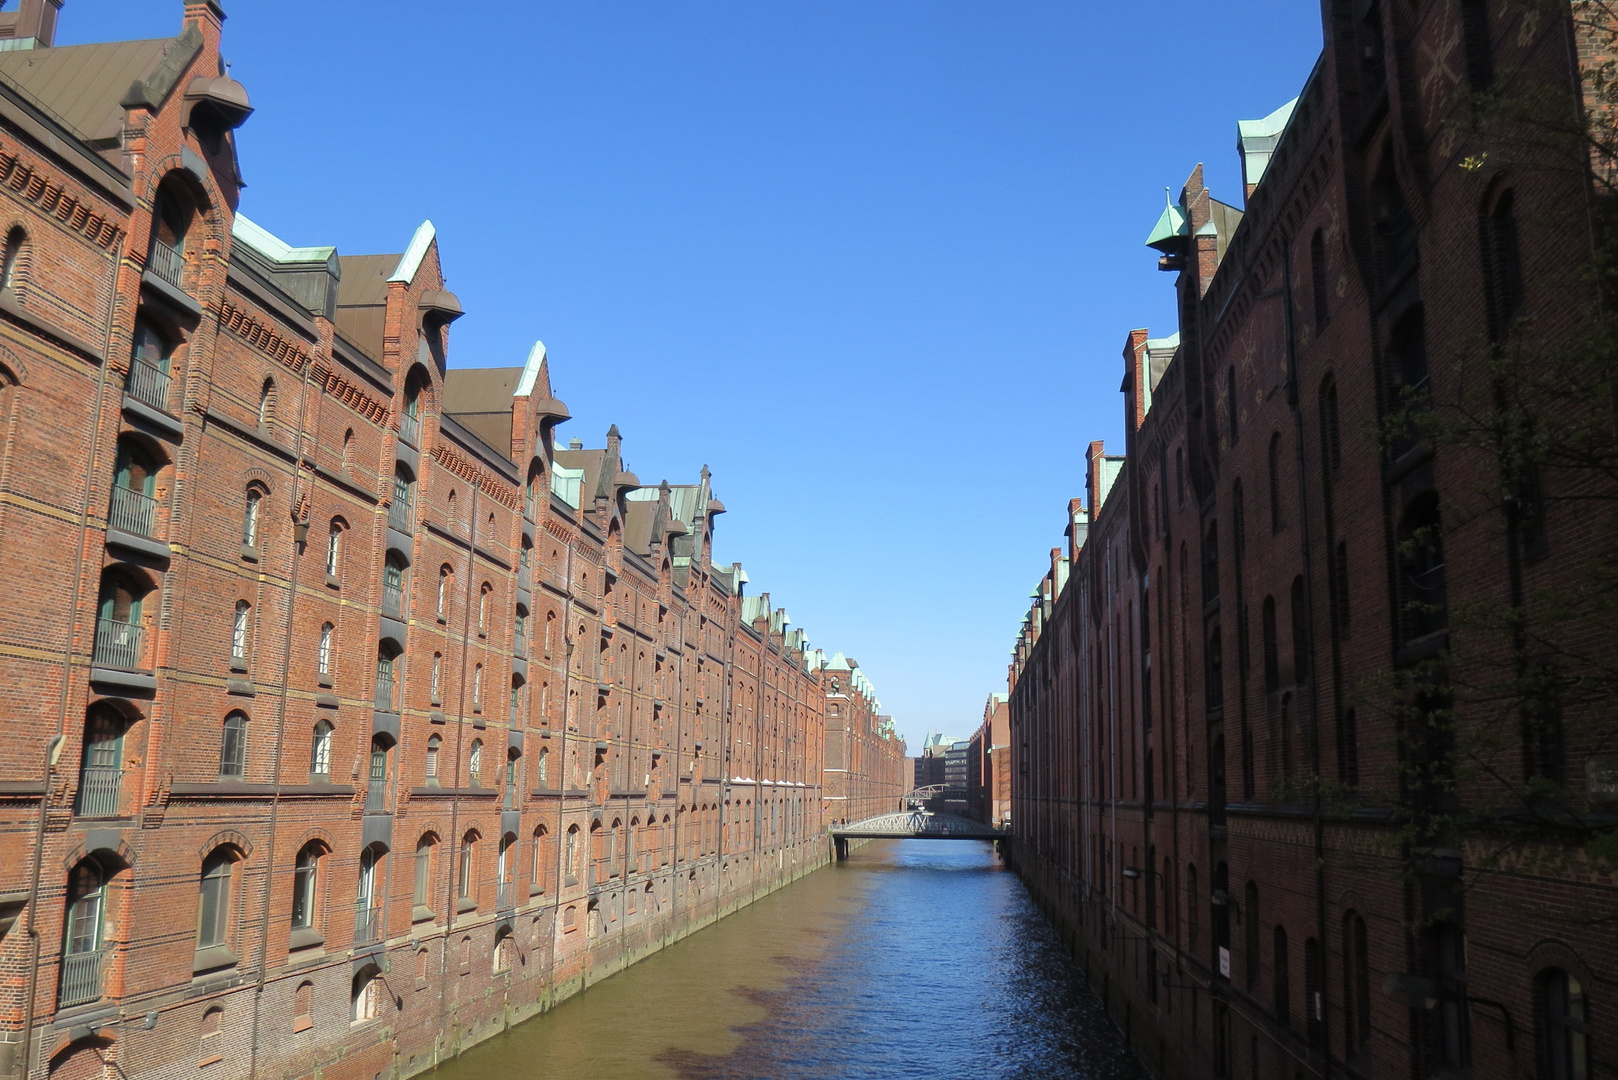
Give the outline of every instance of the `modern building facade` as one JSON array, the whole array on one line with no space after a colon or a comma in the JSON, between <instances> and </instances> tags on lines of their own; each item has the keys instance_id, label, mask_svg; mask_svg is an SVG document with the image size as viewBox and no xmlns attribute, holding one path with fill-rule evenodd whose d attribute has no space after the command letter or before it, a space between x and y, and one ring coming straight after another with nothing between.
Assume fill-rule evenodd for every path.
<instances>
[{"instance_id":1,"label":"modern building facade","mask_svg":"<svg viewBox=\"0 0 1618 1080\"><path fill-rule=\"evenodd\" d=\"M56 0L26 0L0 24L0 228L0 568L17 586L0 626L0 712L13 727L0 784L0 1072L13 1076L378 1076L418 1072L827 860L826 687L837 678L766 596L747 595L741 566L712 564L716 500L705 468L692 482L644 484L628 468L616 427L598 447L556 441L568 409L554 396L543 346L509 369L451 369L449 328L463 310L444 282L438 236L425 222L398 252L358 256L284 241L240 215L235 133L253 109L219 58L224 12L210 0L187 1L176 38L55 48ZM861 742L859 801L901 775L903 744L874 736Z\"/></svg>"},{"instance_id":2,"label":"modern building facade","mask_svg":"<svg viewBox=\"0 0 1618 1080\"><path fill-rule=\"evenodd\" d=\"M1568 131L1579 109L1604 124L1592 77L1611 54L1610 27L1575 25L1567 7L1484 2L1391 4L1326 0L1323 54L1297 101L1238 129L1245 190L1221 203L1195 170L1148 238L1176 283L1179 319L1171 334L1127 333L1122 347L1126 453L1090 444L1085 497L1074 501L1015 648L1009 683L1013 860L1151 1071L1163 1077L1592 1077L1618 1072L1606 1016L1618 972L1611 744L1618 731L1606 692L1618 647L1599 582L1611 574L1613 473L1604 463L1612 443L1611 361L1587 314L1600 309L1590 273L1610 249L1605 160Z\"/></svg>"}]
</instances>

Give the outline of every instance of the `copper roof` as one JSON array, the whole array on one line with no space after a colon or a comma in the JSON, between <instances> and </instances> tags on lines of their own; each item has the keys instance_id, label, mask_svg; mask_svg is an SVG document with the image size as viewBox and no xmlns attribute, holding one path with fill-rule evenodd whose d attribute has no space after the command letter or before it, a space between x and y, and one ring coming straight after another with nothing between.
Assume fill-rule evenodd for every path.
<instances>
[{"instance_id":1,"label":"copper roof","mask_svg":"<svg viewBox=\"0 0 1618 1080\"><path fill-rule=\"evenodd\" d=\"M523 374L524 368L505 368L462 368L446 371L443 387L443 410L503 457L511 457L513 394Z\"/></svg>"},{"instance_id":2,"label":"copper roof","mask_svg":"<svg viewBox=\"0 0 1618 1080\"><path fill-rule=\"evenodd\" d=\"M125 112L121 103L135 82L143 82L156 71L166 52L179 39L165 38L145 40L30 49L0 52L0 76L40 108L87 141L115 138L120 134Z\"/></svg>"},{"instance_id":3,"label":"copper roof","mask_svg":"<svg viewBox=\"0 0 1618 1080\"><path fill-rule=\"evenodd\" d=\"M374 360L381 360L384 335L388 278L401 257L396 254L339 256L341 276L335 320L339 333Z\"/></svg>"}]
</instances>

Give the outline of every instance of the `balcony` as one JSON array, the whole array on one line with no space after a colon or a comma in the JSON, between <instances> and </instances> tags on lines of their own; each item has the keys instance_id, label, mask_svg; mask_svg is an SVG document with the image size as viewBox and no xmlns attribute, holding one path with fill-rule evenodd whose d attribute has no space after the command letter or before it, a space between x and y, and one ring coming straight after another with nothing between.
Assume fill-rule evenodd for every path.
<instances>
[{"instance_id":1,"label":"balcony","mask_svg":"<svg viewBox=\"0 0 1618 1080\"><path fill-rule=\"evenodd\" d=\"M356 946L372 944L380 940L381 908L361 904L356 906L354 941Z\"/></svg>"},{"instance_id":2,"label":"balcony","mask_svg":"<svg viewBox=\"0 0 1618 1080\"><path fill-rule=\"evenodd\" d=\"M92 951L66 954L62 956L58 1005L63 1008L95 1001L102 997L103 975L103 961L107 952L106 948Z\"/></svg>"},{"instance_id":3,"label":"balcony","mask_svg":"<svg viewBox=\"0 0 1618 1080\"><path fill-rule=\"evenodd\" d=\"M81 769L80 781L75 810L77 816L89 818L117 817L121 811L121 785L122 771L121 767L95 766L86 766Z\"/></svg>"},{"instance_id":4,"label":"balcony","mask_svg":"<svg viewBox=\"0 0 1618 1080\"><path fill-rule=\"evenodd\" d=\"M170 373L136 358L132 361L125 388L130 397L148 406L167 412L172 378Z\"/></svg>"},{"instance_id":5,"label":"balcony","mask_svg":"<svg viewBox=\"0 0 1618 1080\"><path fill-rule=\"evenodd\" d=\"M119 484L112 487L108 516L109 528L121 530L138 536L149 537L153 535L153 524L155 519L156 499L140 491Z\"/></svg>"},{"instance_id":6,"label":"balcony","mask_svg":"<svg viewBox=\"0 0 1618 1080\"><path fill-rule=\"evenodd\" d=\"M407 412L400 416L400 437L412 446L419 448L420 444L420 418Z\"/></svg>"},{"instance_id":7,"label":"balcony","mask_svg":"<svg viewBox=\"0 0 1618 1080\"><path fill-rule=\"evenodd\" d=\"M514 635L513 650L513 656L520 658L526 658L527 654L527 644L526 633L518 632Z\"/></svg>"},{"instance_id":8,"label":"balcony","mask_svg":"<svg viewBox=\"0 0 1618 1080\"><path fill-rule=\"evenodd\" d=\"M185 259L183 254L154 236L147 262L146 269L164 281L178 289L183 289L183 277L185 266Z\"/></svg>"},{"instance_id":9,"label":"balcony","mask_svg":"<svg viewBox=\"0 0 1618 1080\"><path fill-rule=\"evenodd\" d=\"M413 517L412 508L409 502L404 502L397 499L389 506L388 517L389 527L401 533L409 534L413 527Z\"/></svg>"},{"instance_id":10,"label":"balcony","mask_svg":"<svg viewBox=\"0 0 1618 1080\"><path fill-rule=\"evenodd\" d=\"M496 904L497 910L510 910L514 905L514 893L513 884L507 880L497 883L497 891Z\"/></svg>"},{"instance_id":11,"label":"balcony","mask_svg":"<svg viewBox=\"0 0 1618 1080\"><path fill-rule=\"evenodd\" d=\"M143 626L101 617L98 621L93 654L94 665L116 670L135 671L142 670L143 646Z\"/></svg>"},{"instance_id":12,"label":"balcony","mask_svg":"<svg viewBox=\"0 0 1618 1080\"><path fill-rule=\"evenodd\" d=\"M401 582L391 581L385 581L382 602L382 612L385 616L396 619L402 619L403 601L403 588Z\"/></svg>"},{"instance_id":13,"label":"balcony","mask_svg":"<svg viewBox=\"0 0 1618 1080\"><path fill-rule=\"evenodd\" d=\"M396 684L395 679L390 675L379 674L376 681L375 710L382 712L394 712Z\"/></svg>"}]
</instances>

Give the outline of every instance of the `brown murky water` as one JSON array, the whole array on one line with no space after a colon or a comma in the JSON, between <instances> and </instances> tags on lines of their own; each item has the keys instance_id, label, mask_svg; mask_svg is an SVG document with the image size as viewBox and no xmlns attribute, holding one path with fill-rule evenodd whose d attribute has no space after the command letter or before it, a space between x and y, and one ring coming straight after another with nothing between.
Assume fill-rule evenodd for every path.
<instances>
[{"instance_id":1,"label":"brown murky water","mask_svg":"<svg viewBox=\"0 0 1618 1080\"><path fill-rule=\"evenodd\" d=\"M823 869L608 979L538 1018L478 1046L438 1072L442 1080L834 1080L946 1080L1114 1080L1138 1075L1124 1043L1020 885L984 843L964 841L883 841L859 849L849 861Z\"/></svg>"}]
</instances>

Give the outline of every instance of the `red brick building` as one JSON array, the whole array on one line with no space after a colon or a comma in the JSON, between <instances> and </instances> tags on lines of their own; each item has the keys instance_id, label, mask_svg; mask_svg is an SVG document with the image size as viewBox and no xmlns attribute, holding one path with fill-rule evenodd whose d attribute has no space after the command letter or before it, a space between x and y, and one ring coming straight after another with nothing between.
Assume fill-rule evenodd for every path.
<instances>
[{"instance_id":1,"label":"red brick building","mask_svg":"<svg viewBox=\"0 0 1618 1080\"><path fill-rule=\"evenodd\" d=\"M597 448L555 442L568 409L554 396L543 346L510 369L449 369L450 327L463 310L444 284L438 236L425 222L398 253L353 256L285 243L240 215L235 133L253 110L218 58L224 13L212 0L188 1L177 38L53 48L58 0L27 0L0 24L0 228L0 570L20 586L0 623L0 712L15 730L0 766L0 1073L65 1077L178 1075L367 1077L418 1072L826 861L826 677L798 630L710 554L718 502L705 469L694 483L644 485L628 468L616 427ZM900 766L903 746L863 744L859 801Z\"/></svg>"},{"instance_id":2,"label":"red brick building","mask_svg":"<svg viewBox=\"0 0 1618 1080\"><path fill-rule=\"evenodd\" d=\"M905 754L905 744L898 737L891 717L883 714L873 686L855 660L838 653L828 660L817 652L814 662L820 668L825 696L825 748L823 785L829 822L853 822L898 810L901 796L910 789L910 766Z\"/></svg>"},{"instance_id":3,"label":"red brick building","mask_svg":"<svg viewBox=\"0 0 1618 1080\"><path fill-rule=\"evenodd\" d=\"M1003 825L1009 820L1011 810L1011 780L1010 713L1007 695L993 692L986 703L983 722L970 739L971 747L968 804L970 817L992 824Z\"/></svg>"},{"instance_id":4,"label":"red brick building","mask_svg":"<svg viewBox=\"0 0 1618 1080\"><path fill-rule=\"evenodd\" d=\"M1581 71L1568 59L1600 60L1559 9L1499 2L1364 3L1326 0L1324 53L1297 101L1240 129L1245 198L1218 202L1195 170L1150 237L1177 284L1179 327L1159 339L1137 330L1124 339L1125 455L1091 444L1086 496L1068 505L1066 548L1057 550L1015 648L1010 677L1014 862L1146 1063L1158 1076L1585 1077L1618 1073L1606 1016L1618 975L1618 891L1600 846L1613 830L1611 702L1593 693L1618 654L1612 628L1577 603L1586 571L1610 548L1611 475L1549 447L1541 473L1511 472L1465 433L1465 402L1505 418L1522 386L1483 377L1517 349L1578 350L1599 204L1579 165L1524 136L1534 103L1559 102L1564 124ZM1589 423L1541 412L1540 423L1611 446L1610 403L1567 395L1565 406ZM1482 124L1502 102L1516 129Z\"/></svg>"}]
</instances>

